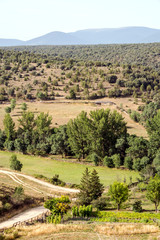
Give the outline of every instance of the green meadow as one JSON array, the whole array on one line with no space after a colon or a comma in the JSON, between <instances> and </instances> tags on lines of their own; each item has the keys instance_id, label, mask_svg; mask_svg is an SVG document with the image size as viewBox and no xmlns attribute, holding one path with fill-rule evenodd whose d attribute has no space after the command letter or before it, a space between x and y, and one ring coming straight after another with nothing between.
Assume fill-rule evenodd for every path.
<instances>
[{"instance_id":1,"label":"green meadow","mask_svg":"<svg viewBox=\"0 0 160 240\"><path fill-rule=\"evenodd\" d=\"M53 175L58 174L59 174L60 179L66 182L67 183L72 183L79 184L83 173L86 167L91 171L95 168L98 173L99 176L101 181L105 186L109 186L111 184L115 181L124 181L125 178L128 183L130 181L130 177L132 177L132 181L136 181L136 179L139 175L138 172L126 170L116 169L111 169L107 167L101 166L96 167L91 165L83 164L75 162L69 162L64 160L60 157L59 156L59 160L56 160L48 157L44 157L25 155L18 153L16 153L18 160L20 160L23 164L22 173L29 174L27 175L41 174L47 177L53 177ZM11 152L0 151L0 168L2 168L9 169L10 163L10 158L13 153Z\"/></svg>"}]
</instances>

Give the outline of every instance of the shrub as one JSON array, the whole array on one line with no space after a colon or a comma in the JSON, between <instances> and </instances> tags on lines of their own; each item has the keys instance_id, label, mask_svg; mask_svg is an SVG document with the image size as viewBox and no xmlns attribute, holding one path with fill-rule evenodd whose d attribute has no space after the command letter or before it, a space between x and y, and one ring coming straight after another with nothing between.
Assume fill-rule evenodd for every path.
<instances>
[{"instance_id":1,"label":"shrub","mask_svg":"<svg viewBox=\"0 0 160 240\"><path fill-rule=\"evenodd\" d=\"M51 183L55 185L65 186L66 185L64 181L63 183L63 181L59 179L59 175L57 174L55 174L51 179Z\"/></svg>"},{"instance_id":2,"label":"shrub","mask_svg":"<svg viewBox=\"0 0 160 240\"><path fill-rule=\"evenodd\" d=\"M11 209L12 205L11 204L7 202L7 203L4 204L4 209L9 210Z\"/></svg>"},{"instance_id":3,"label":"shrub","mask_svg":"<svg viewBox=\"0 0 160 240\"><path fill-rule=\"evenodd\" d=\"M16 155L14 154L13 154L10 159L10 168L14 170L21 171L21 170L23 166L23 164L18 160Z\"/></svg>"},{"instance_id":4,"label":"shrub","mask_svg":"<svg viewBox=\"0 0 160 240\"><path fill-rule=\"evenodd\" d=\"M134 169L133 168L133 161L131 157L127 156L126 156L124 160L124 166L130 170Z\"/></svg>"},{"instance_id":5,"label":"shrub","mask_svg":"<svg viewBox=\"0 0 160 240\"><path fill-rule=\"evenodd\" d=\"M99 210L104 210L107 206L108 204L109 206L109 198L101 197L97 199L92 201L92 203L93 207L97 208Z\"/></svg>"},{"instance_id":6,"label":"shrub","mask_svg":"<svg viewBox=\"0 0 160 240\"><path fill-rule=\"evenodd\" d=\"M145 191L147 188L147 184L143 183L145 182L140 182L137 186L139 191Z\"/></svg>"},{"instance_id":7,"label":"shrub","mask_svg":"<svg viewBox=\"0 0 160 240\"><path fill-rule=\"evenodd\" d=\"M95 166L98 166L100 162L100 158L96 153L92 153L89 157L89 158L93 163L94 161Z\"/></svg>"},{"instance_id":8,"label":"shrub","mask_svg":"<svg viewBox=\"0 0 160 240\"><path fill-rule=\"evenodd\" d=\"M111 155L113 156L111 157L114 165L117 169L118 168L121 166L121 161L120 154L113 154L115 155Z\"/></svg>"},{"instance_id":9,"label":"shrub","mask_svg":"<svg viewBox=\"0 0 160 240\"><path fill-rule=\"evenodd\" d=\"M103 164L108 167L111 168L113 168L114 167L113 160L111 157L105 156L103 160Z\"/></svg>"},{"instance_id":10,"label":"shrub","mask_svg":"<svg viewBox=\"0 0 160 240\"><path fill-rule=\"evenodd\" d=\"M140 201L136 201L134 202L132 207L134 212L142 212L142 202Z\"/></svg>"},{"instance_id":11,"label":"shrub","mask_svg":"<svg viewBox=\"0 0 160 240\"><path fill-rule=\"evenodd\" d=\"M107 79L109 83L116 83L117 79L117 76L115 75L110 75L110 77L109 75Z\"/></svg>"},{"instance_id":12,"label":"shrub","mask_svg":"<svg viewBox=\"0 0 160 240\"><path fill-rule=\"evenodd\" d=\"M142 169L141 163L141 159L139 158L135 159L133 161L133 168L134 170L139 171Z\"/></svg>"},{"instance_id":13,"label":"shrub","mask_svg":"<svg viewBox=\"0 0 160 240\"><path fill-rule=\"evenodd\" d=\"M11 107L6 107L5 110L6 113L11 113Z\"/></svg>"}]
</instances>

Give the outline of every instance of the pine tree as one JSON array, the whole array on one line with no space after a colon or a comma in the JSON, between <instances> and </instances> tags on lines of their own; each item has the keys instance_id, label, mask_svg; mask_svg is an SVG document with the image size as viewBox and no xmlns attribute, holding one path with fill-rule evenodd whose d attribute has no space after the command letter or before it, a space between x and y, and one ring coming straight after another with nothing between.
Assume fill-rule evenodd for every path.
<instances>
[{"instance_id":1,"label":"pine tree","mask_svg":"<svg viewBox=\"0 0 160 240\"><path fill-rule=\"evenodd\" d=\"M95 200L99 198L102 194L104 190L104 188L103 184L100 183L100 181L97 171L94 169L91 174L90 179L91 188L90 186L91 192L91 196L92 200Z\"/></svg>"},{"instance_id":2,"label":"pine tree","mask_svg":"<svg viewBox=\"0 0 160 240\"><path fill-rule=\"evenodd\" d=\"M78 195L80 202L83 205L88 205L94 200L98 198L102 195L104 188L104 187L100 182L100 180L98 174L95 169L90 175L90 173L87 167L81 179L80 188L80 193Z\"/></svg>"},{"instance_id":3,"label":"pine tree","mask_svg":"<svg viewBox=\"0 0 160 240\"><path fill-rule=\"evenodd\" d=\"M80 201L83 206L83 204L85 205L89 205L92 200L91 197L91 190L90 186L91 186L90 178L90 174L88 168L86 168L85 173L84 171L83 175L81 179L80 188L80 193L78 195Z\"/></svg>"}]
</instances>

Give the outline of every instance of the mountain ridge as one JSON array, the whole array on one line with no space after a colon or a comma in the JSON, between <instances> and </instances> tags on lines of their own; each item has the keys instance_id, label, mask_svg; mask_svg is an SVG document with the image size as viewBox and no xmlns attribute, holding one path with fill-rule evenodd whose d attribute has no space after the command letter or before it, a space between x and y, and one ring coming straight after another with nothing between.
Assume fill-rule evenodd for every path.
<instances>
[{"instance_id":1,"label":"mountain ridge","mask_svg":"<svg viewBox=\"0 0 160 240\"><path fill-rule=\"evenodd\" d=\"M143 43L147 43L160 42L160 29L149 28L145 27L123 27L121 28L113 28L85 29L67 33L59 31L54 31L38 37L31 39L27 41L24 41L16 39L6 39L0 38L0 45L1 47L8 46L28 46L35 45L33 46L40 45L74 45L109 44L120 44Z\"/></svg>"}]
</instances>

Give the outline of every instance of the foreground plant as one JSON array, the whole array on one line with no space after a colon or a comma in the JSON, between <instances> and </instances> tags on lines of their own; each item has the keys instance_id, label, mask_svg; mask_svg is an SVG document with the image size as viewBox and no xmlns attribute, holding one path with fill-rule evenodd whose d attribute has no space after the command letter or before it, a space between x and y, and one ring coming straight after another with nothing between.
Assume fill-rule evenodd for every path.
<instances>
[{"instance_id":1,"label":"foreground plant","mask_svg":"<svg viewBox=\"0 0 160 240\"><path fill-rule=\"evenodd\" d=\"M51 211L51 215L47 219L49 223L59 223L61 222L61 218L63 218L64 214L66 214L69 209L70 209L70 205L71 201L70 201L68 196L62 196L59 198L54 198L50 199L45 202L44 207L50 210Z\"/></svg>"}]
</instances>

